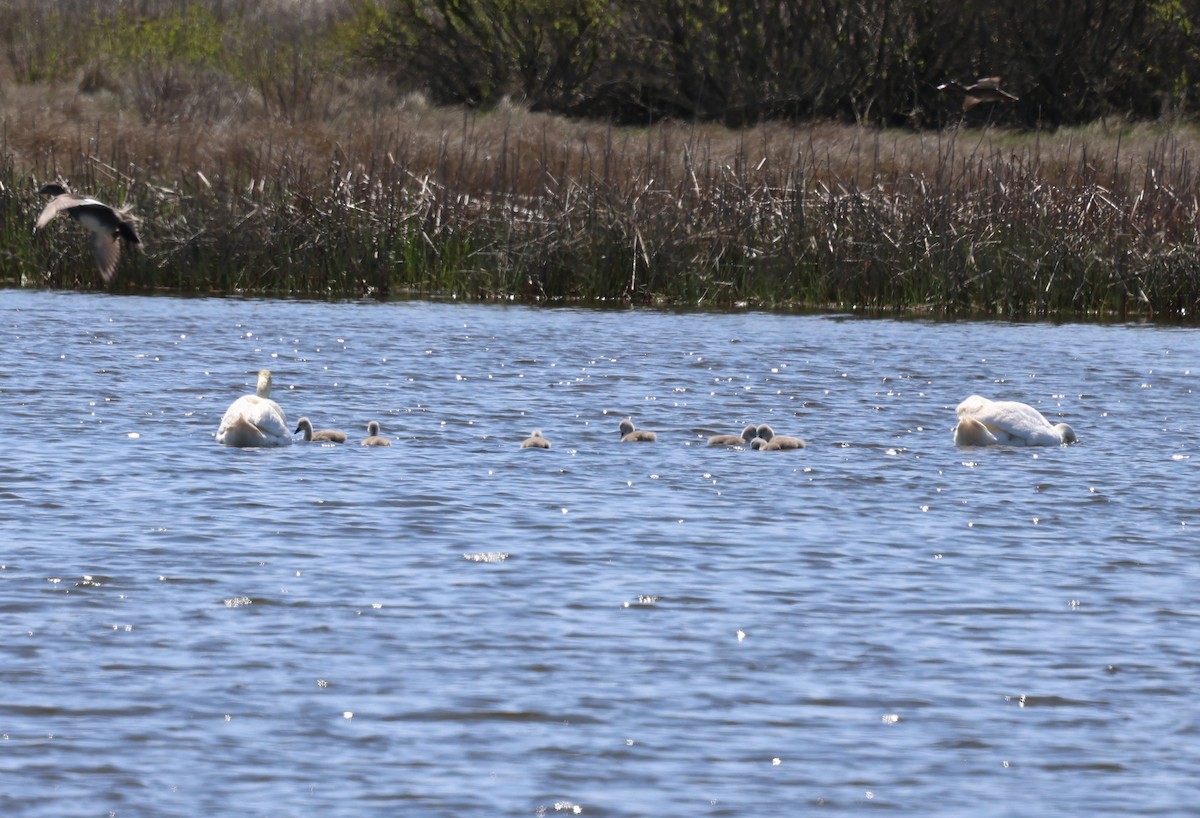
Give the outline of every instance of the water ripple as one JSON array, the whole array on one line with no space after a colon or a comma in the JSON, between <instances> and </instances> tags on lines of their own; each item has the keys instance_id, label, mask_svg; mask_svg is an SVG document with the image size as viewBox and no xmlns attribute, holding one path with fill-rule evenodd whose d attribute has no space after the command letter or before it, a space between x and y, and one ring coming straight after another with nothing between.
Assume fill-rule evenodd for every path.
<instances>
[{"instance_id":1,"label":"water ripple","mask_svg":"<svg viewBox=\"0 0 1200 818\"><path fill-rule=\"evenodd\" d=\"M4 298L0 425L9 444L0 471L0 582L4 805L16 815L57 816L88 807L117 814L511 815L794 815L798 804L842 815L880 809L904 815L1178 814L1190 808L1198 722L1186 707L1194 684L1197 515L1190 478L1197 468L1196 331L1138 326L1054 326L493 307L109 297L8 291ZM211 441L222 411L268 366L285 410L358 436L377 418L394 446L375 451L354 445L231 452ZM970 392L1025 400L1075 425L1083 443L1065 449L956 451L949 443L955 404ZM765 422L809 441L806 450L773 453L705 446L707 435ZM658 444L618 444L617 423L625 416L660 435ZM555 448L531 454L516 444L541 427Z\"/></svg>"}]
</instances>

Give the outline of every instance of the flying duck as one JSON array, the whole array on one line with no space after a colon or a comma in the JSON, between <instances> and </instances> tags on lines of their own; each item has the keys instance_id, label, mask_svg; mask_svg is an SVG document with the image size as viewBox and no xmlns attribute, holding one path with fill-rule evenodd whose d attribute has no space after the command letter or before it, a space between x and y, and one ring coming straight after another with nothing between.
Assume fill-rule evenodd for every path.
<instances>
[{"instance_id":1,"label":"flying duck","mask_svg":"<svg viewBox=\"0 0 1200 818\"><path fill-rule=\"evenodd\" d=\"M62 211L92 232L92 247L97 266L106 284L110 283L115 276L120 253L120 238L134 244L141 244L135 228L135 219L128 210L116 209L89 196L69 192L62 184L52 183L42 187L39 193L53 197L40 214L35 225L35 231L43 227Z\"/></svg>"},{"instance_id":2,"label":"flying duck","mask_svg":"<svg viewBox=\"0 0 1200 818\"><path fill-rule=\"evenodd\" d=\"M969 111L980 104L988 104L1000 102L1008 103L1017 102L1019 98L1001 88L1001 76L979 78L974 84L964 86L959 82L951 80L938 86L937 90L943 92L949 91L963 94L962 108L964 112Z\"/></svg>"}]
</instances>

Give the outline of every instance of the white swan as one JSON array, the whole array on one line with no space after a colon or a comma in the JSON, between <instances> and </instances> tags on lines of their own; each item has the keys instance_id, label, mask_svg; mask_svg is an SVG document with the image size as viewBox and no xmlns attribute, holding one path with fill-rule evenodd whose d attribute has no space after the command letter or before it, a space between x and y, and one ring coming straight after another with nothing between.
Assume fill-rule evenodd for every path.
<instances>
[{"instance_id":1,"label":"white swan","mask_svg":"<svg viewBox=\"0 0 1200 818\"><path fill-rule=\"evenodd\" d=\"M282 408L275 401L270 399L271 375L269 370L264 369L258 372L256 394L243 396L234 401L225 412L216 435L216 441L220 444L233 447L269 447L289 445L292 441L291 431Z\"/></svg>"},{"instance_id":2,"label":"white swan","mask_svg":"<svg viewBox=\"0 0 1200 818\"><path fill-rule=\"evenodd\" d=\"M956 410L959 420L954 430L954 442L956 446L1057 446L1077 442L1077 437L1071 426L1065 423L1052 424L1035 408L1027 404L1011 401L994 401L973 394L959 404Z\"/></svg>"}]
</instances>

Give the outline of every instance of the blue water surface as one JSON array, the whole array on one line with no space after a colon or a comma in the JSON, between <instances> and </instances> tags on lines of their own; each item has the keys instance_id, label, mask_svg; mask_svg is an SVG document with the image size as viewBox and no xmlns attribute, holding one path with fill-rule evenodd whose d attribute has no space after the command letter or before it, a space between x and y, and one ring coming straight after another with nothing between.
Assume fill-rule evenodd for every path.
<instances>
[{"instance_id":1,"label":"blue water surface","mask_svg":"<svg viewBox=\"0 0 1200 818\"><path fill-rule=\"evenodd\" d=\"M527 816L1064 815L1181 815L1200 798L1200 645L1199 331L1150 325L954 323L761 314L684 314L419 303L340 303L132 297L0 291L0 711L0 808L16 816ZM212 441L222 413L268 367L287 415L351 433L350 445L233 451ZM954 406L970 394L1025 401L1077 430L1081 443L1058 449L954 449ZM808 439L803 451L763 452L706 446L708 434L738 432L751 421ZM654 444L619 444L618 422L626 416L659 434ZM380 420L391 448L358 447L369 419ZM554 442L549 452L517 448L534 427Z\"/></svg>"}]
</instances>

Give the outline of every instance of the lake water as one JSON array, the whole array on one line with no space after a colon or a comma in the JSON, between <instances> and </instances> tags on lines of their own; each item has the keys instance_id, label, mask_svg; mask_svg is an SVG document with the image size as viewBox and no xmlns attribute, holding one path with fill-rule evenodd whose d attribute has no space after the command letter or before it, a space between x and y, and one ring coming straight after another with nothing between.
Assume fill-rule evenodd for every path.
<instances>
[{"instance_id":1,"label":"lake water","mask_svg":"<svg viewBox=\"0 0 1200 818\"><path fill-rule=\"evenodd\" d=\"M418 303L325 303L125 297L2 291L0 435L0 808L19 816L525 816L1066 815L1178 815L1196 811L1200 792L1200 512L1200 331L1186 328L869 320L832 316L678 314ZM268 367L286 413L361 436L376 418L394 445L228 450L212 442L222 411ZM955 450L951 441L955 405L970 393L1026 401L1078 431L1080 445L1047 449ZM706 447L707 434L738 431L751 421L808 439L807 450L771 453ZM619 444L618 421L627 415L660 435L657 444ZM554 442L550 452L517 448L535 426Z\"/></svg>"}]
</instances>

